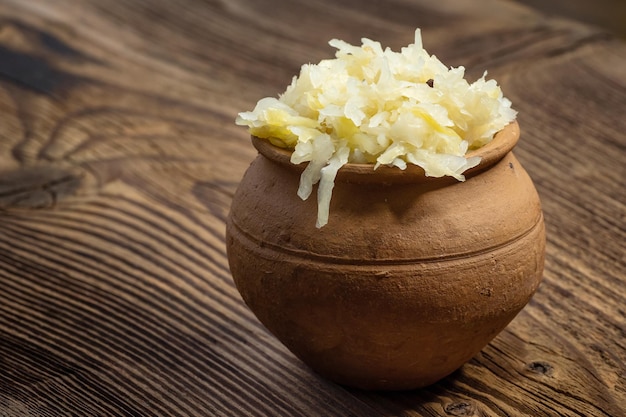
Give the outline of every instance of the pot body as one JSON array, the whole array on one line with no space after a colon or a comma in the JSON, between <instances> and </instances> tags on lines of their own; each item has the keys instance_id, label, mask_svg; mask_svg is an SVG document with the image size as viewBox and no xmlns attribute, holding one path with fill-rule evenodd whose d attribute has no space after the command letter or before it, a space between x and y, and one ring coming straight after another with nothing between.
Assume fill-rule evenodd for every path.
<instances>
[{"instance_id":1,"label":"pot body","mask_svg":"<svg viewBox=\"0 0 626 417\"><path fill-rule=\"evenodd\" d=\"M411 389L428 385L450 374L477 353L508 324L528 302L542 280L545 246L545 231L539 198L529 177L508 146L500 146L499 154L472 172L464 183L448 178L437 179L411 174L389 178L383 174L339 173L331 200L329 224L320 229L315 228L317 208L315 197L303 202L296 194L301 169L263 150L247 171L235 195L227 224L227 252L233 278L243 299L262 323L293 353L320 374L339 383L366 389ZM514 145L520 133L512 132Z\"/></svg>"}]
</instances>

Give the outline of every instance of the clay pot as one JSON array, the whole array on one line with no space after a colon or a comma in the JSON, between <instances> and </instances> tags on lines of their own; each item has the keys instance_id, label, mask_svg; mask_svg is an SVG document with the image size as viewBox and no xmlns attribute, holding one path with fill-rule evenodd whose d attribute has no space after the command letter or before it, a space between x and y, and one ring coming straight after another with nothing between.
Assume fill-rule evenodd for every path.
<instances>
[{"instance_id":1,"label":"clay pot","mask_svg":"<svg viewBox=\"0 0 626 417\"><path fill-rule=\"evenodd\" d=\"M260 153L248 169L234 197L227 225L227 249L231 271L241 296L258 318L286 347L318 373L341 384L368 389L411 389L431 384L453 372L480 351L526 305L540 283L544 264L545 232L539 198L529 176L511 152L520 135L516 121L498 133L491 143L471 154L482 156L481 164L466 173L467 181L426 177L421 169L411 165L404 171L391 167L351 164L339 170L332 196L329 223L319 230L315 226L317 211L315 193L305 202L296 195L303 166L290 164L290 153L255 137L253 143Z\"/></svg>"}]
</instances>

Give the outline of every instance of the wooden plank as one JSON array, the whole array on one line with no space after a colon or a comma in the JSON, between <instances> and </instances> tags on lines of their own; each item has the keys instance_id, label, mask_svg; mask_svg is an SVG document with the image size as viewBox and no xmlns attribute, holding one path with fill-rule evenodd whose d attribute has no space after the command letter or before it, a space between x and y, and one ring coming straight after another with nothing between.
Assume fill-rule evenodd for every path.
<instances>
[{"instance_id":1,"label":"wooden plank","mask_svg":"<svg viewBox=\"0 0 626 417\"><path fill-rule=\"evenodd\" d=\"M308 2L159 0L82 1L5 0L0 9L0 415L302 415L376 416L381 415L569 415L620 416L626 403L626 357L625 164L626 46L598 30L571 22L548 19L508 1L480 0L480 7L460 0L367 2L318 0ZM302 63L328 58L333 53L326 43L332 36L355 42L365 35L397 48L410 42L416 26L423 27L426 47L450 65L466 65L471 78L488 69L520 112L522 139L516 153L535 181L543 202L549 232L545 280L532 302L508 328L466 366L436 385L414 392L381 394L345 389L315 376L267 333L242 303L228 273L223 238L225 216L238 181L255 154L245 131L233 125L236 112L250 109L259 98L281 92Z\"/></svg>"},{"instance_id":2,"label":"wooden plank","mask_svg":"<svg viewBox=\"0 0 626 417\"><path fill-rule=\"evenodd\" d=\"M537 0L515 0L530 6L542 12L555 16L562 16L599 26L618 34L622 38L626 37L626 3L620 0L603 0L591 2L580 0L576 1L566 0L555 0L548 2Z\"/></svg>"}]
</instances>

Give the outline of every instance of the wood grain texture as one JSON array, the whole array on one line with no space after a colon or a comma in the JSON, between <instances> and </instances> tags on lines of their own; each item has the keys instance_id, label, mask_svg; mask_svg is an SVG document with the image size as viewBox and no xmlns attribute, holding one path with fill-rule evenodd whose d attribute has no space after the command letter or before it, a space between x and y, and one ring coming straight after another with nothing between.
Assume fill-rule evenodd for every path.
<instances>
[{"instance_id":1,"label":"wood grain texture","mask_svg":"<svg viewBox=\"0 0 626 417\"><path fill-rule=\"evenodd\" d=\"M626 135L626 46L600 30L561 19L550 19L506 0L303 1L249 0L82 0L3 0L0 4L0 416L448 416L626 416ZM396 49L412 41L414 27L422 27L426 47L450 65L465 65L471 78L488 69L518 110L523 137L515 153L534 179L542 199L549 234L544 282L533 300L511 325L467 365L439 383L419 391L383 394L345 389L315 376L267 333L242 303L228 271L223 240L225 217L238 182L255 153L244 130L233 125L236 112L250 109L260 97L281 93L302 64L331 56L327 41L335 36L354 43L366 35Z\"/></svg>"},{"instance_id":2,"label":"wood grain texture","mask_svg":"<svg viewBox=\"0 0 626 417\"><path fill-rule=\"evenodd\" d=\"M553 0L549 2L538 0L515 0L521 3L528 5L542 12L554 15L564 16L587 23L603 27L617 34L622 38L626 38L626 3L620 0L601 0L592 2L560 0Z\"/></svg>"}]
</instances>

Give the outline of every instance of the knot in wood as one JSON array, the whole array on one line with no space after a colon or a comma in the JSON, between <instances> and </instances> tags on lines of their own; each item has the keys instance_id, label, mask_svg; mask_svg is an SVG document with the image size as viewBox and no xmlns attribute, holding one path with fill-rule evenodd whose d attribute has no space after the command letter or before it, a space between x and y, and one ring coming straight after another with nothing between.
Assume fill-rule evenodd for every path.
<instances>
[{"instance_id":1,"label":"knot in wood","mask_svg":"<svg viewBox=\"0 0 626 417\"><path fill-rule=\"evenodd\" d=\"M84 174L77 168L69 168L47 165L43 166L32 166L6 172L0 172L0 209L23 208L37 209L54 207L60 200L76 194L83 182Z\"/></svg>"},{"instance_id":2,"label":"knot in wood","mask_svg":"<svg viewBox=\"0 0 626 417\"><path fill-rule=\"evenodd\" d=\"M530 372L538 374L546 375L550 376L553 372L553 366L543 361L533 361L527 365L527 368Z\"/></svg>"},{"instance_id":3,"label":"knot in wood","mask_svg":"<svg viewBox=\"0 0 626 417\"><path fill-rule=\"evenodd\" d=\"M470 416L474 415L475 411L475 407L472 403L465 401L454 402L449 404L445 406L444 410L447 415L456 416Z\"/></svg>"}]
</instances>

